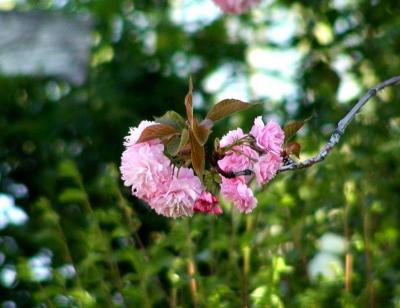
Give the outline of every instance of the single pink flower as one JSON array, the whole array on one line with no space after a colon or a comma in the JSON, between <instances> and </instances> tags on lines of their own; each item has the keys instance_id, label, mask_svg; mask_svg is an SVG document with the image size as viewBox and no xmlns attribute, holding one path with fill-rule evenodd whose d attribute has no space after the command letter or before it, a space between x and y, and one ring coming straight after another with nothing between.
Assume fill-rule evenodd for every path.
<instances>
[{"instance_id":1,"label":"single pink flower","mask_svg":"<svg viewBox=\"0 0 400 308\"><path fill-rule=\"evenodd\" d=\"M282 163L282 157L279 155L274 154L270 152L268 152L265 154L260 156L259 161L255 164L254 165L254 171L256 178L258 184L260 185L264 184L268 182L275 176L277 171L281 167Z\"/></svg>"},{"instance_id":2,"label":"single pink flower","mask_svg":"<svg viewBox=\"0 0 400 308\"><path fill-rule=\"evenodd\" d=\"M256 4L257 4L261 1L259 0L213 0L215 4L219 6L225 13L236 14L242 14Z\"/></svg>"},{"instance_id":3,"label":"single pink flower","mask_svg":"<svg viewBox=\"0 0 400 308\"><path fill-rule=\"evenodd\" d=\"M228 172L234 171L235 172L243 171L247 169L253 169L253 165L258 159L258 154L252 149L248 146L244 144L232 146L232 149L226 152L224 157L217 162L219 166L223 171ZM243 132L239 127L238 129L230 131L221 139L219 144L221 148L229 146L233 144L240 139L246 136Z\"/></svg>"},{"instance_id":4,"label":"single pink flower","mask_svg":"<svg viewBox=\"0 0 400 308\"><path fill-rule=\"evenodd\" d=\"M146 201L150 200L157 191L164 178L172 176L172 170L169 159L163 154L164 146L161 144L152 144L146 142L130 146L123 152L122 156L120 169L125 186L131 186L133 195Z\"/></svg>"},{"instance_id":5,"label":"single pink flower","mask_svg":"<svg viewBox=\"0 0 400 308\"><path fill-rule=\"evenodd\" d=\"M194 210L195 212L199 212L217 215L219 215L223 213L222 209L219 204L217 197L211 193L204 191L200 194L194 205Z\"/></svg>"},{"instance_id":6,"label":"single pink flower","mask_svg":"<svg viewBox=\"0 0 400 308\"><path fill-rule=\"evenodd\" d=\"M158 187L157 191L151 200L149 200L149 205L159 214L169 217L192 216L195 202L198 198L203 189L202 185L198 177L194 175L193 169L188 168L180 168L179 171L175 171L175 173L169 177L165 178L163 183Z\"/></svg>"},{"instance_id":7,"label":"single pink flower","mask_svg":"<svg viewBox=\"0 0 400 308\"><path fill-rule=\"evenodd\" d=\"M232 202L233 202L234 206L239 209L239 211L247 213L251 212L255 208L257 204L257 200L254 196L252 191L246 184L245 176L235 177L236 178L229 179L222 177L221 189L221 193L223 197Z\"/></svg>"},{"instance_id":8,"label":"single pink flower","mask_svg":"<svg viewBox=\"0 0 400 308\"><path fill-rule=\"evenodd\" d=\"M250 132L253 137L255 137L257 146L266 151L271 152L277 155L280 155L282 147L284 140L284 132L276 122L270 121L265 125L263 121L261 116L255 118L254 124Z\"/></svg>"},{"instance_id":9,"label":"single pink flower","mask_svg":"<svg viewBox=\"0 0 400 308\"><path fill-rule=\"evenodd\" d=\"M234 172L243 171L247 169L253 169L253 165L258 159L258 154L248 146L243 145L241 146L234 146L232 150L228 151L222 159L218 161L218 164L221 169L227 172L234 171Z\"/></svg>"},{"instance_id":10,"label":"single pink flower","mask_svg":"<svg viewBox=\"0 0 400 308\"><path fill-rule=\"evenodd\" d=\"M228 146L232 144L238 140L244 137L245 137L245 135L240 127L235 130L232 130L230 131L225 135L221 138L219 145L222 148Z\"/></svg>"}]
</instances>

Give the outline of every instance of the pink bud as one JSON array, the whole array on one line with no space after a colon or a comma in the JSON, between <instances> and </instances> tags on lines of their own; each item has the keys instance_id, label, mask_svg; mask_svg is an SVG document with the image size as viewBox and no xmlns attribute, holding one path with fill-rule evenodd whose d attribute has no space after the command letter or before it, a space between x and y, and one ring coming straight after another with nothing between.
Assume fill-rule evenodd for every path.
<instances>
[{"instance_id":1,"label":"pink bud","mask_svg":"<svg viewBox=\"0 0 400 308\"><path fill-rule=\"evenodd\" d=\"M194 211L196 212L209 213L207 214L219 215L223 213L223 212L219 204L217 197L209 192L203 191L200 195L196 201L194 205Z\"/></svg>"}]
</instances>

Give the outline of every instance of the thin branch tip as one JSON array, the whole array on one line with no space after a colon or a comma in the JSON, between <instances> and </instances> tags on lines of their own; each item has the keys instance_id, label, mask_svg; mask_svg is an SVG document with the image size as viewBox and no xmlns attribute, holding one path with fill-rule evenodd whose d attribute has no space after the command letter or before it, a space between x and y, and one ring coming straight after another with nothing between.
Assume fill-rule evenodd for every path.
<instances>
[{"instance_id":1,"label":"thin branch tip","mask_svg":"<svg viewBox=\"0 0 400 308\"><path fill-rule=\"evenodd\" d=\"M330 137L328 142L323 146L319 153L312 157L304 161L300 162L291 162L282 166L278 171L278 173L284 171L302 169L307 168L315 164L324 160L328 155L335 145L339 143L341 136L343 136L346 128L360 110L369 100L377 95L381 91L386 88L390 86L394 86L400 84L400 76L396 76L382 82L371 88L363 95L351 109L338 123L337 127L334 131Z\"/></svg>"}]
</instances>

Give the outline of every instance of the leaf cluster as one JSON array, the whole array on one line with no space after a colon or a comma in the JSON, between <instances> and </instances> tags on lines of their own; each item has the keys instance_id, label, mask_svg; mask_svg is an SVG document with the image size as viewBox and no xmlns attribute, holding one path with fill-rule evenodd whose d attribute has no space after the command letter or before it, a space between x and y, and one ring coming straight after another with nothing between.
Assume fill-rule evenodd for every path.
<instances>
[{"instance_id":1,"label":"leaf cluster","mask_svg":"<svg viewBox=\"0 0 400 308\"><path fill-rule=\"evenodd\" d=\"M245 110L255 105L235 99L225 99L217 103L211 107L206 116L202 121L198 121L193 113L193 87L192 80L190 77L189 84L189 89L185 99L186 119L174 111L167 111L162 117L155 117L156 124L150 126L144 129L139 138L137 143L148 141L154 139L161 139L165 145L166 149L166 154L174 161L177 157L186 166L191 165L200 179L203 179L205 168L206 157L205 150L205 145L211 133L213 127L216 122L232 115L237 112Z\"/></svg>"}]
</instances>

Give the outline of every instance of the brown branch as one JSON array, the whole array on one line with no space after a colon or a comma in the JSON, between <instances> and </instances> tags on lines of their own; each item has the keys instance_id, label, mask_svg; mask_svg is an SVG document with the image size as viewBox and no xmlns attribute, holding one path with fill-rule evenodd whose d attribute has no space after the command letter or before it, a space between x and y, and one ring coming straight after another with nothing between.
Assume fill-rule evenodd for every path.
<instances>
[{"instance_id":1,"label":"brown branch","mask_svg":"<svg viewBox=\"0 0 400 308\"><path fill-rule=\"evenodd\" d=\"M300 162L289 161L289 163L282 166L277 172L281 172L291 170L301 169L309 167L319 162L323 161L336 144L340 141L341 136L344 134L345 130L351 121L365 104L379 92L387 87L396 85L400 83L400 76L396 76L389 79L383 82L368 90L368 91L339 122L336 129L332 134L329 140L320 151L317 155L304 161Z\"/></svg>"}]
</instances>

